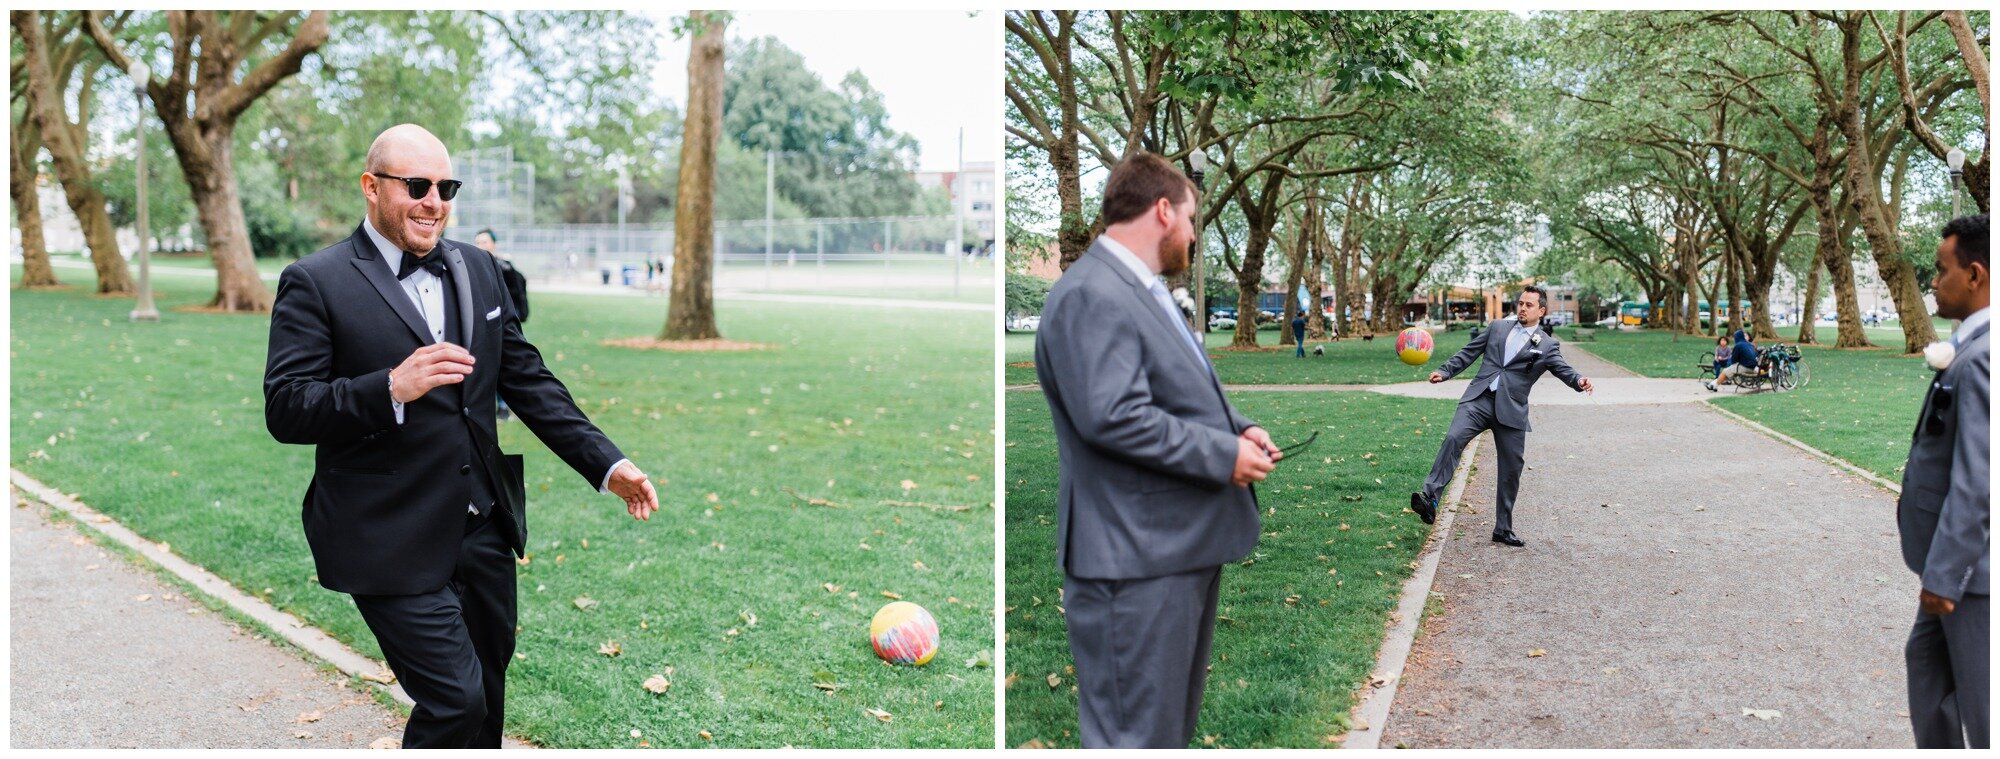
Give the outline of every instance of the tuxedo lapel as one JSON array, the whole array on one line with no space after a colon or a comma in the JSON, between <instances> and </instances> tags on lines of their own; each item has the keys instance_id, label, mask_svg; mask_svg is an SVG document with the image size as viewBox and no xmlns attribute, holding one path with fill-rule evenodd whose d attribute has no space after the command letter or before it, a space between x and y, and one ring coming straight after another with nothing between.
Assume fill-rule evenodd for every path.
<instances>
[{"instance_id":1,"label":"tuxedo lapel","mask_svg":"<svg viewBox=\"0 0 2000 759\"><path fill-rule=\"evenodd\" d=\"M477 309L472 297L471 274L461 252L454 247L449 247L440 242L446 266L450 273L458 299L458 314L461 325L461 339L465 342L464 346L469 352L476 341L474 330L478 323L473 319Z\"/></svg>"},{"instance_id":2,"label":"tuxedo lapel","mask_svg":"<svg viewBox=\"0 0 2000 759\"><path fill-rule=\"evenodd\" d=\"M358 229L350 242L354 250L354 257L349 261L364 277L423 345L429 345L435 341L422 316L406 292L378 257L373 242L364 230Z\"/></svg>"}]
</instances>

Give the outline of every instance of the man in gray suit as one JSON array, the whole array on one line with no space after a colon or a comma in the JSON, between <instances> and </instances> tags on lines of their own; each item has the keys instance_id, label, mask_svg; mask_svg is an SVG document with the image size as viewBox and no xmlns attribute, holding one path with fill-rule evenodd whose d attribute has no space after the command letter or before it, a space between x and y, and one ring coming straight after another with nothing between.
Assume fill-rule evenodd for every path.
<instances>
[{"instance_id":1,"label":"man in gray suit","mask_svg":"<svg viewBox=\"0 0 2000 759\"><path fill-rule=\"evenodd\" d=\"M1118 163L1106 182L1101 213L1107 229L1050 289L1037 335L1034 365L1054 420L1060 463L1056 557L1065 574L1064 603L1079 695L1080 740L1084 747L1186 748L1193 737L1205 682L1217 606L1220 566L1249 554L1260 532L1252 483L1264 479L1280 455L1267 433L1229 405L1201 347L1160 279L1186 270L1197 204L1194 185L1162 158L1143 152Z\"/></svg>"},{"instance_id":2,"label":"man in gray suit","mask_svg":"<svg viewBox=\"0 0 2000 759\"><path fill-rule=\"evenodd\" d=\"M1493 541L1516 547L1526 544L1512 533L1512 513L1521 475L1526 434L1531 430L1528 417L1528 398L1535 381L1546 371L1581 393L1594 391L1590 380L1577 373L1560 355L1560 340L1538 328L1547 311L1545 289L1530 285L1517 297L1515 317L1496 321L1428 377L1431 383L1443 382L1468 367L1473 361L1483 359L1482 366L1462 396L1450 426L1421 492L1411 494L1411 507L1427 525L1435 520L1438 497L1453 475L1465 446L1481 432L1492 429L1498 460L1498 492Z\"/></svg>"},{"instance_id":3,"label":"man in gray suit","mask_svg":"<svg viewBox=\"0 0 2000 759\"><path fill-rule=\"evenodd\" d=\"M1934 283L1938 316L1962 321L1949 340L1926 349L1926 358L1938 372L1927 395L1913 436L1897 511L1902 553L1908 567L1920 577L1919 611L1906 647L1910 718L1919 748L1989 748L1989 664L1990 616L1988 547L1990 364L1988 346L1990 291L1987 215L1951 220L1942 231Z\"/></svg>"}]
</instances>

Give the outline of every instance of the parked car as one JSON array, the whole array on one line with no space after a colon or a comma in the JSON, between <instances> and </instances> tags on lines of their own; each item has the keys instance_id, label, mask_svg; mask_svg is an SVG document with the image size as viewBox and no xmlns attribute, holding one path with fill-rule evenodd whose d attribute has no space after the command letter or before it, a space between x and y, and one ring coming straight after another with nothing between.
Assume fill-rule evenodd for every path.
<instances>
[{"instance_id":1,"label":"parked car","mask_svg":"<svg viewBox=\"0 0 2000 759\"><path fill-rule=\"evenodd\" d=\"M1208 331L1223 331L1236 329L1237 321L1233 315L1226 316L1218 314L1211 317L1208 326Z\"/></svg>"},{"instance_id":2,"label":"parked car","mask_svg":"<svg viewBox=\"0 0 2000 759\"><path fill-rule=\"evenodd\" d=\"M1039 316L1035 315L1010 317L1006 323L1006 330L1010 332L1028 332L1037 331L1039 324Z\"/></svg>"},{"instance_id":3,"label":"parked car","mask_svg":"<svg viewBox=\"0 0 2000 759\"><path fill-rule=\"evenodd\" d=\"M1601 328L1614 328L1620 325L1621 318L1616 314L1599 320L1593 323L1594 326Z\"/></svg>"}]
</instances>

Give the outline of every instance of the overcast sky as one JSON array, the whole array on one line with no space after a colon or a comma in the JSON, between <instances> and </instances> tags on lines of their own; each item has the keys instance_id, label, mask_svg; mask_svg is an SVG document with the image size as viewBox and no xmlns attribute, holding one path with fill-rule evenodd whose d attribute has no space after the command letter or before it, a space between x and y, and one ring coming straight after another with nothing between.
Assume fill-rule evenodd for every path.
<instances>
[{"instance_id":1,"label":"overcast sky","mask_svg":"<svg viewBox=\"0 0 2000 759\"><path fill-rule=\"evenodd\" d=\"M950 170L956 167L959 127L965 128L965 161L995 161L999 153L1000 56L998 15L992 12L793 11L789 12L746 11L735 13L726 32L731 40L773 36L802 56L807 64L831 90L848 72L859 69L883 97L890 114L889 126L914 136L920 144L919 170ZM662 23L661 62L655 73L655 89L676 104L686 103L688 41L672 36L671 21L686 11L657 11L648 13Z\"/></svg>"}]
</instances>

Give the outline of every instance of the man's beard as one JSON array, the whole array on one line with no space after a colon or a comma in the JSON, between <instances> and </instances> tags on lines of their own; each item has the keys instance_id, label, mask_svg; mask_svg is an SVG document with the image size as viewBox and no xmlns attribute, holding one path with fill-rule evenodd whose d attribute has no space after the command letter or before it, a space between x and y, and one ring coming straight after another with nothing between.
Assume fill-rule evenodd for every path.
<instances>
[{"instance_id":1,"label":"man's beard","mask_svg":"<svg viewBox=\"0 0 2000 759\"><path fill-rule=\"evenodd\" d=\"M1184 237L1168 237L1162 241L1159 250L1160 261L1162 267L1161 276L1171 278L1186 272L1190 264L1190 251L1192 239Z\"/></svg>"}]
</instances>

